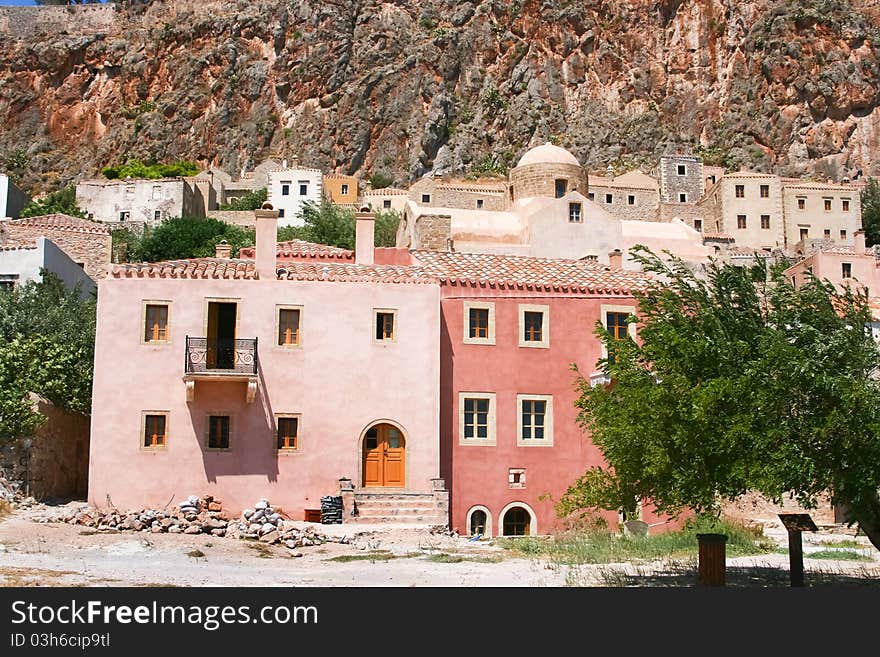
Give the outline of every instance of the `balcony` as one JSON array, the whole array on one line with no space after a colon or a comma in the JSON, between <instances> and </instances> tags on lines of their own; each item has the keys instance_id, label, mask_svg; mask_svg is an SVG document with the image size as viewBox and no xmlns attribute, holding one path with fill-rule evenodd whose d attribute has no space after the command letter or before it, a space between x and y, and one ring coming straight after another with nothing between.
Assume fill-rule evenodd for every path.
<instances>
[{"instance_id":1,"label":"balcony","mask_svg":"<svg viewBox=\"0 0 880 657\"><path fill-rule=\"evenodd\" d=\"M209 338L186 336L185 371L184 378L187 388L187 401L193 401L196 380L225 381L243 381L247 383L247 403L252 402L256 394L258 362L257 339L239 339Z\"/></svg>"}]
</instances>

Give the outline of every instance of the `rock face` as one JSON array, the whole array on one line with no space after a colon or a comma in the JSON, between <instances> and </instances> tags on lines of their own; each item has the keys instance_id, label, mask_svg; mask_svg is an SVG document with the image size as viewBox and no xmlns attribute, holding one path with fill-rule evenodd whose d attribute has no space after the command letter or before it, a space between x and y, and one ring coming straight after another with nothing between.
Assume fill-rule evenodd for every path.
<instances>
[{"instance_id":1,"label":"rock face","mask_svg":"<svg viewBox=\"0 0 880 657\"><path fill-rule=\"evenodd\" d=\"M394 1L170 0L119 8L113 6L0 8L0 163L6 159L26 188L36 192L97 173L102 166L128 158L191 159L237 172L270 157L298 157L301 164L349 173L387 172L401 185L426 172L492 172L512 165L529 145L556 140L590 166L649 164L670 147L696 147L704 161L797 175L807 173L836 176L880 173L880 52L880 8L875 0L686 0L461 2L450 0Z\"/></svg>"}]
</instances>

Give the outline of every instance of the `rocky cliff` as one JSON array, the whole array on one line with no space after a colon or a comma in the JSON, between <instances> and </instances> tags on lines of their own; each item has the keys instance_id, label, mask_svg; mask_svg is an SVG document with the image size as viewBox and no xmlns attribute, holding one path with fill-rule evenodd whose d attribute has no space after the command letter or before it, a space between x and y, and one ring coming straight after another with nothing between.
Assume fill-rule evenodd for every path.
<instances>
[{"instance_id":1,"label":"rocky cliff","mask_svg":"<svg viewBox=\"0 0 880 657\"><path fill-rule=\"evenodd\" d=\"M569 1L338 0L321 2L270 0L170 0L119 8L101 6L0 9L0 157L34 192L94 174L104 165L129 158L192 159L236 172L270 157L298 157L301 163L341 172L388 172L401 184L426 172L493 172L512 164L529 145L550 140L565 146L591 167L649 165L666 149L694 148L709 162L796 175L845 176L880 174L880 2L876 0L757 0Z\"/></svg>"}]
</instances>

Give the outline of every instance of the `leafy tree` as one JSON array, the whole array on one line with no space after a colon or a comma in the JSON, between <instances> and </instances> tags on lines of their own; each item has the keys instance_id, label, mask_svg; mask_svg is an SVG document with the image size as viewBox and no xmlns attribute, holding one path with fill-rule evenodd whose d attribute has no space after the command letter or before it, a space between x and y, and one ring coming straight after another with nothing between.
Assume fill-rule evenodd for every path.
<instances>
[{"instance_id":1,"label":"leafy tree","mask_svg":"<svg viewBox=\"0 0 880 657\"><path fill-rule=\"evenodd\" d=\"M90 414L95 332L95 299L80 299L79 290L67 290L61 280L43 269L43 282L29 282L8 292L0 292L0 440L27 435L44 419L33 410L27 398L28 391L40 394L61 408L83 414Z\"/></svg>"},{"instance_id":2,"label":"leafy tree","mask_svg":"<svg viewBox=\"0 0 880 657\"><path fill-rule=\"evenodd\" d=\"M86 213L77 206L76 199L76 191L75 186L71 185L51 193L42 198L33 200L21 211L21 217L31 217L59 213L82 218L86 218Z\"/></svg>"},{"instance_id":3,"label":"leafy tree","mask_svg":"<svg viewBox=\"0 0 880 657\"><path fill-rule=\"evenodd\" d=\"M396 239L397 231L400 220L400 214L393 210L383 210L376 213L375 218L375 233L374 242L376 247L394 247L396 244Z\"/></svg>"},{"instance_id":4,"label":"leafy tree","mask_svg":"<svg viewBox=\"0 0 880 657\"><path fill-rule=\"evenodd\" d=\"M138 179L155 179L169 177L177 177L194 176L199 173L199 168L196 163L188 161L180 161L169 164L144 163L134 158L123 165L108 166L102 169L102 174L109 179L123 179L127 178Z\"/></svg>"},{"instance_id":5,"label":"leafy tree","mask_svg":"<svg viewBox=\"0 0 880 657\"><path fill-rule=\"evenodd\" d=\"M874 178L869 178L866 186L861 194L862 225L865 231L866 239L866 244L869 246L880 244L880 183Z\"/></svg>"},{"instance_id":6,"label":"leafy tree","mask_svg":"<svg viewBox=\"0 0 880 657\"><path fill-rule=\"evenodd\" d=\"M393 182L393 178L387 174L382 172L376 172L371 175L369 181L372 189L388 188Z\"/></svg>"},{"instance_id":7,"label":"leafy tree","mask_svg":"<svg viewBox=\"0 0 880 657\"><path fill-rule=\"evenodd\" d=\"M261 208L263 203L267 200L267 188L262 188L251 192L239 198L234 198L228 203L221 205L218 209L226 211L250 211Z\"/></svg>"},{"instance_id":8,"label":"leafy tree","mask_svg":"<svg viewBox=\"0 0 880 657\"><path fill-rule=\"evenodd\" d=\"M201 257L214 257L216 244L225 239L232 247L232 255L237 256L239 249L244 246L251 246L254 242L254 231L211 218L170 218L155 227L145 229L144 235L133 244L129 243L127 259L131 261L153 262Z\"/></svg>"},{"instance_id":9,"label":"leafy tree","mask_svg":"<svg viewBox=\"0 0 880 657\"><path fill-rule=\"evenodd\" d=\"M355 223L354 212L323 200L320 205L309 203L304 204L301 213L304 225L296 230L296 238L320 244L325 244L353 250L355 242ZM400 216L395 210L378 212L375 216L374 245L381 247L395 246L396 242L396 234Z\"/></svg>"},{"instance_id":10,"label":"leafy tree","mask_svg":"<svg viewBox=\"0 0 880 657\"><path fill-rule=\"evenodd\" d=\"M797 289L778 275L766 283L763 273L732 266L710 265L706 278L699 278L677 260L666 263L642 246L632 251L645 270L659 274L659 280L638 296L639 342L613 339L607 331L596 327L610 354L600 365L613 384L593 387L579 374L579 422L602 452L609 467L591 469L565 493L556 509L561 515L591 507L633 509L636 499L650 500L662 511L674 512L684 507L717 512L720 502L755 489L776 500L789 493L809 508L820 494L830 490L835 500L844 504L874 545L880 547L880 376L880 352L867 326L871 320L866 293L837 292L829 282L812 279Z\"/></svg>"}]
</instances>

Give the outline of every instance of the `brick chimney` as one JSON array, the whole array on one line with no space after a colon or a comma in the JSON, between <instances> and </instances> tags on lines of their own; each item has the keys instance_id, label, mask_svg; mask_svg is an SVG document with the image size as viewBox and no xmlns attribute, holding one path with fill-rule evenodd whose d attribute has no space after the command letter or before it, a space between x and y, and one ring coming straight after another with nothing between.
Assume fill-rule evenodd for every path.
<instances>
[{"instance_id":1,"label":"brick chimney","mask_svg":"<svg viewBox=\"0 0 880 657\"><path fill-rule=\"evenodd\" d=\"M261 208L254 211L256 227L256 238L255 251L256 271L260 279L267 280L275 280L276 276L277 258L276 252L277 246L277 227L278 211L274 209L270 203L266 202Z\"/></svg>"},{"instance_id":2,"label":"brick chimney","mask_svg":"<svg viewBox=\"0 0 880 657\"><path fill-rule=\"evenodd\" d=\"M859 229L853 233L854 239L854 249L856 254L862 254L866 253L866 240L865 233L863 229Z\"/></svg>"},{"instance_id":3,"label":"brick chimney","mask_svg":"<svg viewBox=\"0 0 880 657\"><path fill-rule=\"evenodd\" d=\"M609 263L611 268L618 269L622 269L622 253L620 249L615 249L609 253Z\"/></svg>"},{"instance_id":4,"label":"brick chimney","mask_svg":"<svg viewBox=\"0 0 880 657\"><path fill-rule=\"evenodd\" d=\"M374 264L374 244L375 222L375 215L369 208L365 207L355 214L356 227L355 244L355 263L362 264L370 265Z\"/></svg>"},{"instance_id":5,"label":"brick chimney","mask_svg":"<svg viewBox=\"0 0 880 657\"><path fill-rule=\"evenodd\" d=\"M219 259L227 259L231 258L232 247L228 243L225 239L215 245L215 257Z\"/></svg>"}]
</instances>

